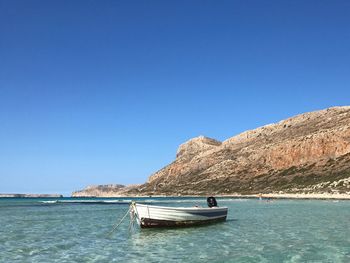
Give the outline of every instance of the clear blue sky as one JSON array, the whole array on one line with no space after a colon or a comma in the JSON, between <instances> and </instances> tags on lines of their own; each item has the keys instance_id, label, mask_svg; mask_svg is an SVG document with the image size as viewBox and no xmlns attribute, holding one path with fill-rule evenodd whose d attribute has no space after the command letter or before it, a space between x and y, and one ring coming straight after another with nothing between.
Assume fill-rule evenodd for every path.
<instances>
[{"instance_id":1,"label":"clear blue sky","mask_svg":"<svg viewBox=\"0 0 350 263\"><path fill-rule=\"evenodd\" d=\"M148 176L174 159L178 145L195 136L202 135L224 140L243 131L274 122L301 113L339 105L350 105L350 1L303 1L237 1L233 0L221 1L151 1L74 1L0 0L0 192L27 192L36 193L55 192L67 194L90 184L120 183L125 184L146 182Z\"/></svg>"}]
</instances>

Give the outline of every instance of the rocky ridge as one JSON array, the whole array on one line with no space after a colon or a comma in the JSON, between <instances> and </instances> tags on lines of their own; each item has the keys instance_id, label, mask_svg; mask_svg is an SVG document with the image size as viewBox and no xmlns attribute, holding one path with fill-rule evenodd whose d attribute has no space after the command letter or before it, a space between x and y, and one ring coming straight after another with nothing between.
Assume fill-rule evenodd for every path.
<instances>
[{"instance_id":1,"label":"rocky ridge","mask_svg":"<svg viewBox=\"0 0 350 263\"><path fill-rule=\"evenodd\" d=\"M122 191L123 195L205 195L210 194L223 195L269 193L350 193L350 106L336 107L298 115L279 122L241 133L222 142L202 136L196 137L181 145L178 150L174 161L165 167L151 175L145 184L128 188Z\"/></svg>"},{"instance_id":2,"label":"rocky ridge","mask_svg":"<svg viewBox=\"0 0 350 263\"><path fill-rule=\"evenodd\" d=\"M109 184L105 185L95 185L87 186L85 189L73 192L71 197L114 197L123 196L127 195L127 192L132 189L137 189L138 185L129 185L127 186L119 184Z\"/></svg>"},{"instance_id":3,"label":"rocky ridge","mask_svg":"<svg viewBox=\"0 0 350 263\"><path fill-rule=\"evenodd\" d=\"M349 185L345 183L350 174L350 107L334 107L327 109L303 114L272 124L239 134L222 142L208 143L214 140L203 137L194 138L180 146L176 159L172 163L150 176L149 181L140 188L139 192L150 194L186 195L199 194L218 194L288 192L303 192L313 190L321 192L328 191L339 192L350 191ZM195 151L192 150L194 141L197 145ZM339 184L333 183L340 180Z\"/></svg>"}]
</instances>

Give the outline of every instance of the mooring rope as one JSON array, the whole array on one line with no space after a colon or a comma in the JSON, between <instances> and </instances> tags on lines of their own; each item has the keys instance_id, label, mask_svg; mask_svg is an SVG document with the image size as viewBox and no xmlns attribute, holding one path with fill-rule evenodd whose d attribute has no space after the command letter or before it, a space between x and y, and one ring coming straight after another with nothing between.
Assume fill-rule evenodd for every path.
<instances>
[{"instance_id":1,"label":"mooring rope","mask_svg":"<svg viewBox=\"0 0 350 263\"><path fill-rule=\"evenodd\" d=\"M119 223L114 225L112 229L108 234L110 236L121 224L127 215L128 215L132 208L132 206L130 206L128 210L123 217L119 222Z\"/></svg>"}]
</instances>

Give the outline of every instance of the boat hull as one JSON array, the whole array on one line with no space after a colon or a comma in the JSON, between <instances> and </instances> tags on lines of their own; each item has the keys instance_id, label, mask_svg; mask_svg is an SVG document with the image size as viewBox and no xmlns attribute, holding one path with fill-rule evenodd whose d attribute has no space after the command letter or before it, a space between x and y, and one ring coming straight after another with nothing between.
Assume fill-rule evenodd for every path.
<instances>
[{"instance_id":1,"label":"boat hull","mask_svg":"<svg viewBox=\"0 0 350 263\"><path fill-rule=\"evenodd\" d=\"M140 204L133 204L133 211L136 217L137 221L141 228L175 227L183 227L213 223L222 221L226 220L228 208L226 207L215 207L211 208L193 207L171 207L155 206Z\"/></svg>"},{"instance_id":2,"label":"boat hull","mask_svg":"<svg viewBox=\"0 0 350 263\"><path fill-rule=\"evenodd\" d=\"M141 225L140 223L141 228L165 228L170 227L168 228L175 227L186 227L202 225L225 221L226 220L226 216L220 218L204 220L195 220L179 221L165 220L161 220L145 218L141 218Z\"/></svg>"}]
</instances>

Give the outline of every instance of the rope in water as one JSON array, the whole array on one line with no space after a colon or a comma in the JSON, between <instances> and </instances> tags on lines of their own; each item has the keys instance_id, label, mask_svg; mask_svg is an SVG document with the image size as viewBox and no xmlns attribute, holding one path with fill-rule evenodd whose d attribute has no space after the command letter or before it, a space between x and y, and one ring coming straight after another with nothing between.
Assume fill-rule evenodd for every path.
<instances>
[{"instance_id":1,"label":"rope in water","mask_svg":"<svg viewBox=\"0 0 350 263\"><path fill-rule=\"evenodd\" d=\"M110 235L118 228L129 213L132 208L132 206L130 206L128 210L121 220L120 220L118 224L115 224L111 231L107 234Z\"/></svg>"}]
</instances>

